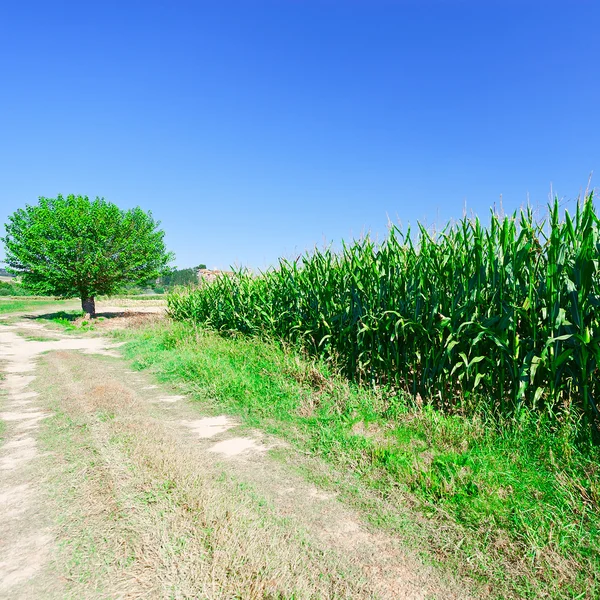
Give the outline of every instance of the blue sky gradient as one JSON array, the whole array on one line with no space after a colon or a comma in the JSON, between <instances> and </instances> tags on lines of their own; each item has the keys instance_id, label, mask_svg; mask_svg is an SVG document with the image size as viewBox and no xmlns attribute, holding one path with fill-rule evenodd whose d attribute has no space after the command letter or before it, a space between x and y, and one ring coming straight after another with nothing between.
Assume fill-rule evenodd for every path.
<instances>
[{"instance_id":1,"label":"blue sky gradient","mask_svg":"<svg viewBox=\"0 0 600 600\"><path fill-rule=\"evenodd\" d=\"M104 197L125 208L139 204L160 219L180 268L202 263L225 269L232 264L261 268L315 246L364 234L385 235L388 220L436 225L461 217L465 206L484 218L501 196L507 213L528 202L543 207L552 187L559 196L572 200L586 187L590 172L600 170L600 36L600 3L593 1L390 1L261 0L209 2L4 2L0 7L0 224L13 211L44 196L73 193Z\"/></svg>"}]
</instances>

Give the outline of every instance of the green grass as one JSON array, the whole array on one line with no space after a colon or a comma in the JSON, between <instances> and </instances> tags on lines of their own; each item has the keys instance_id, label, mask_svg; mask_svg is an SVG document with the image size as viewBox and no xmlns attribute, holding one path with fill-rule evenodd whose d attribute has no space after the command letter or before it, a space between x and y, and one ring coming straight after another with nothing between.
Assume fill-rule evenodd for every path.
<instances>
[{"instance_id":1,"label":"green grass","mask_svg":"<svg viewBox=\"0 0 600 600\"><path fill-rule=\"evenodd\" d=\"M242 416L246 423L283 437L301 451L323 458L332 469L312 476L322 484L335 487L347 500L362 508L370 521L394 530L409 544L420 550L427 559L490 586L496 598L591 598L600 596L600 496L599 473L600 453L597 448L579 447L572 437L572 428L523 413L519 422L501 423L474 416L445 415L427 408L420 410L403 395L360 388L327 371L326 365L314 363L275 345L249 338L225 339L214 334L174 323L150 329L115 333L129 341L125 351L140 369L151 368L159 379L178 384L197 398L203 410L225 411Z\"/></svg>"},{"instance_id":2,"label":"green grass","mask_svg":"<svg viewBox=\"0 0 600 600\"><path fill-rule=\"evenodd\" d=\"M22 334L21 337L26 340L29 341L38 341L42 342L55 341L60 341L61 338L44 335L36 335Z\"/></svg>"},{"instance_id":3,"label":"green grass","mask_svg":"<svg viewBox=\"0 0 600 600\"><path fill-rule=\"evenodd\" d=\"M67 300L57 300L52 298L46 297L0 297L0 314L4 314L33 311L43 309L50 306L59 306L70 301Z\"/></svg>"}]
</instances>

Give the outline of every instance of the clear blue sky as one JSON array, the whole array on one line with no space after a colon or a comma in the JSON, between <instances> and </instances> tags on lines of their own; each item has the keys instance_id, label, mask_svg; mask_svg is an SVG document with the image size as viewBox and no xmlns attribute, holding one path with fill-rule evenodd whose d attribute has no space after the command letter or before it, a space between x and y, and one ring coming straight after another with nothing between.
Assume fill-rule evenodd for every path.
<instances>
[{"instance_id":1,"label":"clear blue sky","mask_svg":"<svg viewBox=\"0 0 600 600\"><path fill-rule=\"evenodd\" d=\"M0 4L0 224L16 209L43 196L72 193L101 196L123 207L139 205L160 218L180 268L203 262L221 268L236 263L259 268L323 242L359 237L363 231L385 234L387 219L434 224L462 216L464 205L484 217L502 193L505 211L526 203L545 204L551 185L561 197L575 198L594 169L600 178L600 1L425 0L420 1L346 0L149 1L37 2L25 1Z\"/></svg>"}]
</instances>

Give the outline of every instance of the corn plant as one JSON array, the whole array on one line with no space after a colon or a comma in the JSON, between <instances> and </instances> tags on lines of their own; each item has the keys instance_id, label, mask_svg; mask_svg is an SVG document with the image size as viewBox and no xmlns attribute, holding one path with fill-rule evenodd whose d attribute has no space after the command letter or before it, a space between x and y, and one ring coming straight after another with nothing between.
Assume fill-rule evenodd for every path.
<instances>
[{"instance_id":1,"label":"corn plant","mask_svg":"<svg viewBox=\"0 0 600 600\"><path fill-rule=\"evenodd\" d=\"M579 203L573 217L567 212L561 217L557 200L549 208L548 218L538 223L529 209L503 217L493 213L486 228L478 219L465 218L434 235L421 225L415 234L392 226L385 241L378 245L367 237L343 246L341 251L317 250L293 261L281 259L278 266L257 276L242 270L195 288L178 289L168 297L169 311L174 319L207 325L219 331L271 337L297 344L313 354L335 362L347 376L359 382L391 385L405 389L416 398L444 410L467 411L475 398L486 400L492 412L511 416L523 408L553 414L576 414L591 423L600 418L595 401L600 392L600 281L597 274L600 251L599 222L591 194Z\"/></svg>"}]
</instances>

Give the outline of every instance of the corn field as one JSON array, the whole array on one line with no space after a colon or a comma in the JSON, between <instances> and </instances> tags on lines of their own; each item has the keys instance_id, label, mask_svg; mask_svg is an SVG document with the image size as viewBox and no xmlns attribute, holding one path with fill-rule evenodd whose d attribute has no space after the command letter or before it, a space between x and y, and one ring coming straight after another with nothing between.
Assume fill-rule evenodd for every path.
<instances>
[{"instance_id":1,"label":"corn field","mask_svg":"<svg viewBox=\"0 0 600 600\"><path fill-rule=\"evenodd\" d=\"M344 246L340 252L319 249L294 261L280 260L279 267L257 276L241 271L196 288L179 289L168 297L169 313L174 319L207 325L219 331L272 337L299 345L313 354L334 361L348 377L363 383L388 384L405 389L417 399L445 410L462 410L475 398L483 399L498 414L511 415L523 407L551 414L567 413L591 422L599 420L594 398L599 396L600 327L598 263L600 255L599 221L591 194L578 204L575 214L561 213L557 200L550 206L547 218L538 222L530 209L504 217L492 214L489 226L483 227L479 219L465 218L434 235L420 225L415 235L392 226L385 242L376 245L369 237Z\"/></svg>"}]
</instances>

